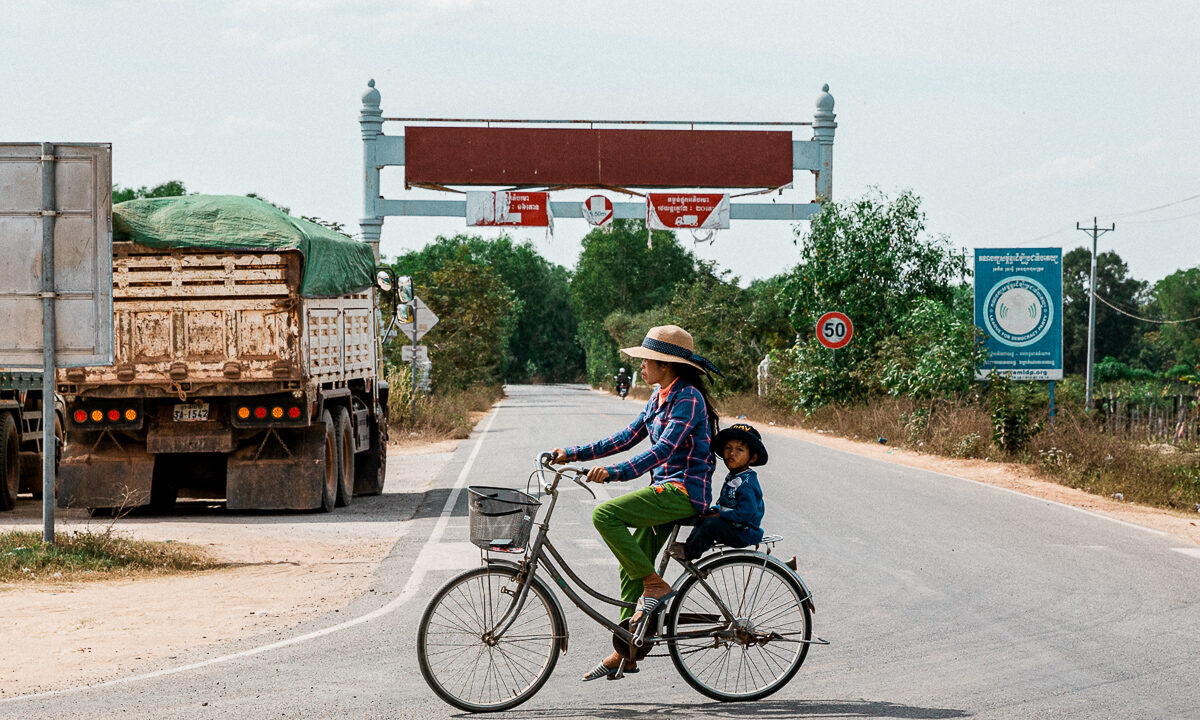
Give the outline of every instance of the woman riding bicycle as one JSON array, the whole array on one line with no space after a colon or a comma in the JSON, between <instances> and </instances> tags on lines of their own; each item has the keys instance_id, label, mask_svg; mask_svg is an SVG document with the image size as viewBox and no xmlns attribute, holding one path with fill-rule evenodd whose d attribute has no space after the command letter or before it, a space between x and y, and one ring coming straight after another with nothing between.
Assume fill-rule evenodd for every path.
<instances>
[{"instance_id":1,"label":"woman riding bicycle","mask_svg":"<svg viewBox=\"0 0 1200 720\"><path fill-rule=\"evenodd\" d=\"M640 347L624 348L620 352L642 359L641 374L648 386L659 385L634 423L614 435L588 445L554 449L553 463L591 460L621 453L649 435L652 447L627 461L590 470L586 480L597 483L631 480L650 471L651 485L599 504L593 512L593 523L620 564L621 599L639 609L634 621L658 608L672 589L654 570L653 563L676 522L693 517L712 504L711 479L715 466L709 443L719 421L701 376L720 372L710 361L695 353L692 336L677 325L651 327ZM615 674L623 657L615 651L583 678L590 680ZM630 608L621 608L622 620L634 614ZM637 672L632 663L627 661L624 672Z\"/></svg>"}]
</instances>

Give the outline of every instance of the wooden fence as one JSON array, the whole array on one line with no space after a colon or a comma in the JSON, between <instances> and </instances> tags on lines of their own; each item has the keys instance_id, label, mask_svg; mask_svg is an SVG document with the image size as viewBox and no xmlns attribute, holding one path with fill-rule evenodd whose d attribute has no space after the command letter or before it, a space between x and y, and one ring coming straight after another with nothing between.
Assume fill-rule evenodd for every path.
<instances>
[{"instance_id":1,"label":"wooden fence","mask_svg":"<svg viewBox=\"0 0 1200 720\"><path fill-rule=\"evenodd\" d=\"M1104 432L1117 436L1149 442L1180 444L1190 444L1200 441L1200 396L1184 394L1162 397L1121 397L1113 395L1096 397L1096 408Z\"/></svg>"}]
</instances>

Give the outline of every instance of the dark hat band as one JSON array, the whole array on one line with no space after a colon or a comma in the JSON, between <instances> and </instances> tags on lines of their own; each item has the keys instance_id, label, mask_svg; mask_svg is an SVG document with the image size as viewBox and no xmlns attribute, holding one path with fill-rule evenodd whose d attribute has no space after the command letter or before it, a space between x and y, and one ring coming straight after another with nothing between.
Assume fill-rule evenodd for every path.
<instances>
[{"instance_id":1,"label":"dark hat band","mask_svg":"<svg viewBox=\"0 0 1200 720\"><path fill-rule=\"evenodd\" d=\"M674 344L648 337L644 337L641 346L648 349L677 357L696 364L706 371L724 377L719 369L710 361L698 354L683 347Z\"/></svg>"}]
</instances>

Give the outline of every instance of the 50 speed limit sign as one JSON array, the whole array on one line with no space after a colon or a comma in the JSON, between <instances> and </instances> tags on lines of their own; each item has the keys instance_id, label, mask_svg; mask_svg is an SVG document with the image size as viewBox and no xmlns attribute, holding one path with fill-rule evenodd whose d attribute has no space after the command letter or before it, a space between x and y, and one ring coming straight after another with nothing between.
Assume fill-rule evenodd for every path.
<instances>
[{"instance_id":1,"label":"50 speed limit sign","mask_svg":"<svg viewBox=\"0 0 1200 720\"><path fill-rule=\"evenodd\" d=\"M821 344L830 349L837 350L847 345L853 336L853 325L850 319L843 313L834 311L826 313L819 318L816 324L817 337Z\"/></svg>"}]
</instances>

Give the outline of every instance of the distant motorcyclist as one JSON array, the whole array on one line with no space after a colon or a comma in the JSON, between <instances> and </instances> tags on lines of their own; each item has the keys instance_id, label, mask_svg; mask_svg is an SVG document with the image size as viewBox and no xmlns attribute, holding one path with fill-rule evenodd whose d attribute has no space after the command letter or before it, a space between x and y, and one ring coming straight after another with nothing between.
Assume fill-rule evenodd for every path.
<instances>
[{"instance_id":1,"label":"distant motorcyclist","mask_svg":"<svg viewBox=\"0 0 1200 720\"><path fill-rule=\"evenodd\" d=\"M620 397L624 399L630 388L631 382L631 378L626 368L625 367L621 367L618 373L614 378L617 392Z\"/></svg>"}]
</instances>

